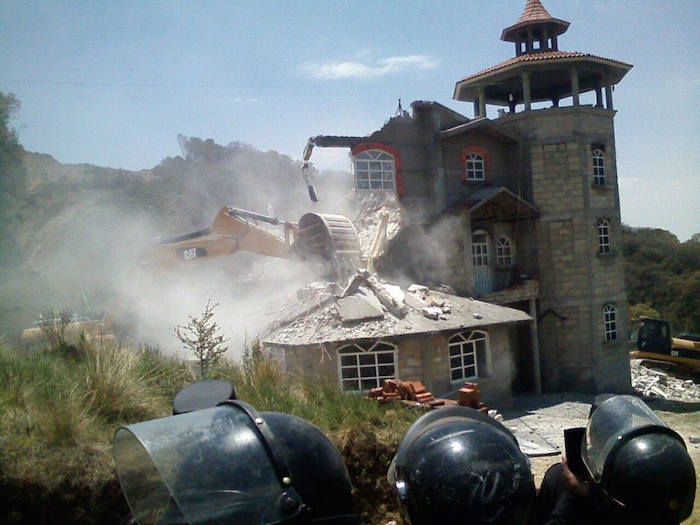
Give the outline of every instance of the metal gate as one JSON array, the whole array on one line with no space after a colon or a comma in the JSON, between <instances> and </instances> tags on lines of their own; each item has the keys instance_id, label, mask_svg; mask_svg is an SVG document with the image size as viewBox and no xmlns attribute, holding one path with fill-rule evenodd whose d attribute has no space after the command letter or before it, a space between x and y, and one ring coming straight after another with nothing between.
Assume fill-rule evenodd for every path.
<instances>
[{"instance_id":1,"label":"metal gate","mask_svg":"<svg viewBox=\"0 0 700 525\"><path fill-rule=\"evenodd\" d=\"M475 280L475 292L478 297L489 293L493 291L493 283L492 274L489 262L488 245L488 236L484 233L474 233L472 236L472 251Z\"/></svg>"}]
</instances>

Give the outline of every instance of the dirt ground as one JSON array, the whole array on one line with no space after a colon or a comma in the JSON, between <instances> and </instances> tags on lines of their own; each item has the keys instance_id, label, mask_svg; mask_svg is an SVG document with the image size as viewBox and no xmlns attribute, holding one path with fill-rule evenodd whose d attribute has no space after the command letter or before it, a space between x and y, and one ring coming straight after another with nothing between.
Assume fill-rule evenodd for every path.
<instances>
[{"instance_id":1,"label":"dirt ground","mask_svg":"<svg viewBox=\"0 0 700 525\"><path fill-rule=\"evenodd\" d=\"M548 394L539 396L529 395L519 396L512 407L503 410L504 424L514 429L516 424L530 427L549 444L560 450L564 450L563 429L578 426L585 426L593 396L578 394ZM700 443L690 441L700 441L700 403L684 403L655 399L647 403L662 420L679 433L684 439L696 469L696 478L700 480ZM538 487L546 471L552 465L561 461L561 453L551 455L531 458L532 470ZM700 497L696 496L693 515L683 524L688 525L700 525Z\"/></svg>"}]
</instances>

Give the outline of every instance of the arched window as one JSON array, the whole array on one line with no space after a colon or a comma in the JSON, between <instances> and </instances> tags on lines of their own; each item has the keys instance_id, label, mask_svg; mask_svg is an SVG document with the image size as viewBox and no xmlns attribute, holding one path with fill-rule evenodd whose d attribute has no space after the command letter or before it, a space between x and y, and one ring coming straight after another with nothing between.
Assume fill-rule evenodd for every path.
<instances>
[{"instance_id":1,"label":"arched window","mask_svg":"<svg viewBox=\"0 0 700 525\"><path fill-rule=\"evenodd\" d=\"M604 323L605 341L614 341L617 339L616 320L616 307L612 304L606 304L603 311L604 319Z\"/></svg>"},{"instance_id":2,"label":"arched window","mask_svg":"<svg viewBox=\"0 0 700 525\"><path fill-rule=\"evenodd\" d=\"M477 331L466 332L466 331L455 335L449 339L448 345L450 362L450 381L460 381L471 378L484 377L489 374L488 336L487 332Z\"/></svg>"},{"instance_id":3,"label":"arched window","mask_svg":"<svg viewBox=\"0 0 700 525\"><path fill-rule=\"evenodd\" d=\"M466 181L485 181L485 165L484 158L481 154L472 152L467 154L465 163L466 177Z\"/></svg>"},{"instance_id":4,"label":"arched window","mask_svg":"<svg viewBox=\"0 0 700 525\"><path fill-rule=\"evenodd\" d=\"M353 159L354 161L355 183L356 189L360 191L394 191L396 187L395 180L395 166L394 157L385 151L377 150L367 150L356 154Z\"/></svg>"},{"instance_id":5,"label":"arched window","mask_svg":"<svg viewBox=\"0 0 700 525\"><path fill-rule=\"evenodd\" d=\"M392 379L396 378L397 349L395 345L386 342L372 341L367 343L352 343L341 347L337 350L339 365L339 377L342 390L347 391L354 391L367 390L382 386L385 379Z\"/></svg>"},{"instance_id":6,"label":"arched window","mask_svg":"<svg viewBox=\"0 0 700 525\"><path fill-rule=\"evenodd\" d=\"M599 149L594 149L592 154L593 170L593 179L595 185L605 185L605 164L604 166L605 157L603 151Z\"/></svg>"},{"instance_id":7,"label":"arched window","mask_svg":"<svg viewBox=\"0 0 700 525\"><path fill-rule=\"evenodd\" d=\"M502 237L497 240L496 247L496 260L498 268L509 268L513 265L514 259L513 254L514 250L509 240L505 237Z\"/></svg>"},{"instance_id":8,"label":"arched window","mask_svg":"<svg viewBox=\"0 0 700 525\"><path fill-rule=\"evenodd\" d=\"M599 219L597 227L598 234L599 252L601 254L606 254L610 253L611 249L610 232L610 225L608 219Z\"/></svg>"}]
</instances>

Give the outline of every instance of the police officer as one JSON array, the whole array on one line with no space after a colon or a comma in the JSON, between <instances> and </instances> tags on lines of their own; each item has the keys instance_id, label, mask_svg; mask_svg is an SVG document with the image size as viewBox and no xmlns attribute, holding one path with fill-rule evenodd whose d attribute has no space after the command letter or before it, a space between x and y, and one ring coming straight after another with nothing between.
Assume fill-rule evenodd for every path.
<instances>
[{"instance_id":1,"label":"police officer","mask_svg":"<svg viewBox=\"0 0 700 525\"><path fill-rule=\"evenodd\" d=\"M692 511L696 487L695 471L682 438L655 415L642 401L635 397L603 395L596 399L590 414L580 452L585 469L576 475L570 467L576 458L563 459L562 464L551 467L546 474L538 496L534 523L551 525L562 524L636 524L675 525L689 517Z\"/></svg>"},{"instance_id":2,"label":"police officer","mask_svg":"<svg viewBox=\"0 0 700 525\"><path fill-rule=\"evenodd\" d=\"M412 525L526 524L535 498L535 489L528 459L520 450L512 433L497 421L473 409L456 406L438 409L423 416L415 422L405 435L388 471L387 479L394 487L404 510Z\"/></svg>"},{"instance_id":3,"label":"police officer","mask_svg":"<svg viewBox=\"0 0 700 525\"><path fill-rule=\"evenodd\" d=\"M249 404L235 399L235 392L230 385L215 381L195 384L180 392L174 402L174 416L126 426L117 430L114 441L114 456L119 480L134 518L142 525L160 523L263 525L267 524L308 525L357 525L357 519L353 512L350 479L341 457L333 444L319 429L303 419L287 414L272 412L258 412Z\"/></svg>"}]
</instances>

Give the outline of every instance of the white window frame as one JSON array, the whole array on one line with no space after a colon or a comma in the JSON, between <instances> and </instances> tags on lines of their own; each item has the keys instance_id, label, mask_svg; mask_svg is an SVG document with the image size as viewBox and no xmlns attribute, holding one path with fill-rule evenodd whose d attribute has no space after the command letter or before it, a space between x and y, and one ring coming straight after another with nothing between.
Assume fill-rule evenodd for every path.
<instances>
[{"instance_id":1,"label":"white window frame","mask_svg":"<svg viewBox=\"0 0 700 525\"><path fill-rule=\"evenodd\" d=\"M617 340L617 331L616 308L614 304L610 303L605 305L604 304L603 313L604 328L605 342L612 342Z\"/></svg>"},{"instance_id":2,"label":"white window frame","mask_svg":"<svg viewBox=\"0 0 700 525\"><path fill-rule=\"evenodd\" d=\"M599 252L601 254L609 254L611 251L610 226L610 222L606 219L600 219L597 224L597 229Z\"/></svg>"},{"instance_id":3,"label":"white window frame","mask_svg":"<svg viewBox=\"0 0 700 525\"><path fill-rule=\"evenodd\" d=\"M496 263L499 268L511 268L514 263L514 249L513 244L508 237L502 236L497 239L496 246Z\"/></svg>"},{"instance_id":4,"label":"white window frame","mask_svg":"<svg viewBox=\"0 0 700 525\"><path fill-rule=\"evenodd\" d=\"M488 332L477 330L470 331L466 330L452 336L448 341L448 358L450 381L452 383L488 376L490 372L491 362L490 349ZM479 360L477 343L484 341L482 361L485 365L486 370L479 370ZM458 363L454 366L453 359L459 359ZM459 377L454 377L453 372L459 372Z\"/></svg>"},{"instance_id":5,"label":"white window frame","mask_svg":"<svg viewBox=\"0 0 700 525\"><path fill-rule=\"evenodd\" d=\"M465 168L466 180L470 182L482 182L486 180L485 173L485 161L484 156L478 153L472 152L467 154L465 162Z\"/></svg>"},{"instance_id":6,"label":"white window frame","mask_svg":"<svg viewBox=\"0 0 700 525\"><path fill-rule=\"evenodd\" d=\"M398 379L398 349L396 345L386 341L379 340L366 343L353 342L339 347L336 352L337 359L339 388L347 392L365 392L372 388L383 386L384 379ZM381 373L380 367L386 367L391 365L394 369L392 374ZM379 362L380 356L391 356L391 362ZM350 358L355 358L353 363L343 363L343 357ZM372 381L372 386L364 388L363 381ZM372 375L361 376L363 372L374 371ZM346 384L354 383L356 388L346 388ZM367 359L366 356L372 356L373 360ZM351 375L356 372L355 378ZM346 377L346 373L351 374ZM367 362L362 363L363 359Z\"/></svg>"},{"instance_id":7,"label":"white window frame","mask_svg":"<svg viewBox=\"0 0 700 525\"><path fill-rule=\"evenodd\" d=\"M369 192L382 191L396 191L395 157L386 151L376 149L363 151L353 156L353 160L355 187L356 191L365 191Z\"/></svg>"},{"instance_id":8,"label":"white window frame","mask_svg":"<svg viewBox=\"0 0 700 525\"><path fill-rule=\"evenodd\" d=\"M592 153L593 175L593 181L595 185L601 186L605 184L605 156L604 152L600 149L594 149Z\"/></svg>"}]
</instances>

